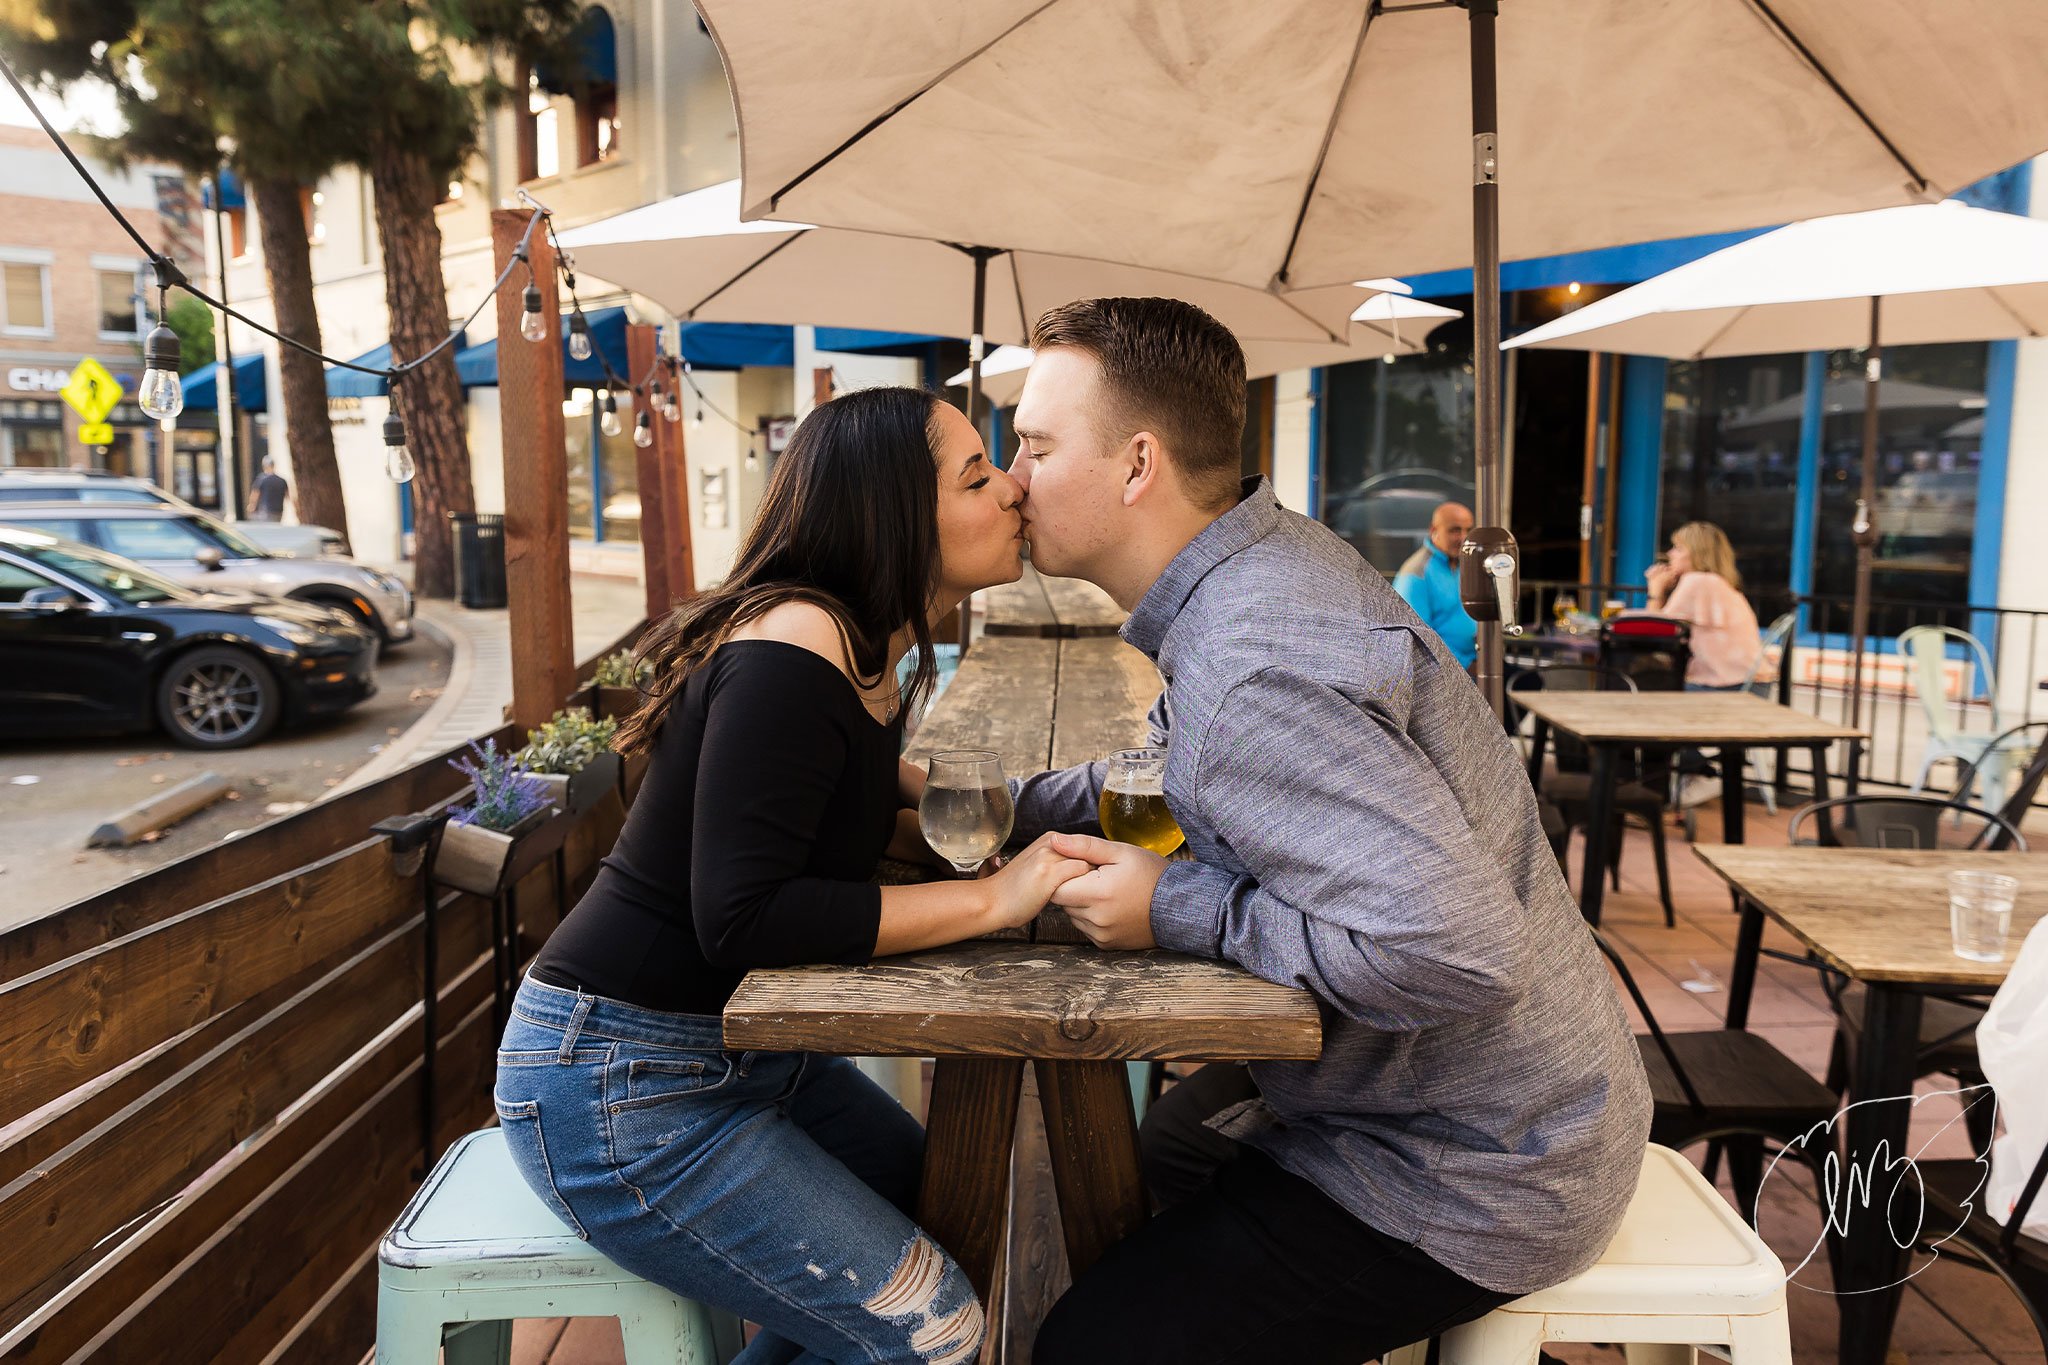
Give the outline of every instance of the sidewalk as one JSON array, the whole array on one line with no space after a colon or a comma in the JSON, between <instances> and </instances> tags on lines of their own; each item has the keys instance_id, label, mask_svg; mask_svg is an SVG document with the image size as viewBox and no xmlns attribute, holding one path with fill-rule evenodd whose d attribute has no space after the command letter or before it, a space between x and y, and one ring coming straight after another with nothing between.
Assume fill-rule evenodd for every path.
<instances>
[{"instance_id":1,"label":"sidewalk","mask_svg":"<svg viewBox=\"0 0 2048 1365\"><path fill-rule=\"evenodd\" d=\"M510 613L506 610L469 610L449 601L420 600L415 622L448 642L453 658L442 694L417 722L389 742L376 758L351 774L335 793L367 785L400 770L424 756L450 749L500 726L511 697ZM610 575L574 574L571 581L574 655L579 664L602 651L643 617L645 593L638 582Z\"/></svg>"}]
</instances>

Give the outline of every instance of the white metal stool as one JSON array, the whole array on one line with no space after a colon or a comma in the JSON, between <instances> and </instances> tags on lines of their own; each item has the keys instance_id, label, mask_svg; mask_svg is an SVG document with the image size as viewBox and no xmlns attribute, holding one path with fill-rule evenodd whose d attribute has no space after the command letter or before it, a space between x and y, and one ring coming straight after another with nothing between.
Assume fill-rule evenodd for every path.
<instances>
[{"instance_id":1,"label":"white metal stool","mask_svg":"<svg viewBox=\"0 0 2048 1365\"><path fill-rule=\"evenodd\" d=\"M598 1316L618 1318L628 1365L721 1365L740 1350L741 1328L736 1318L685 1299L622 1270L573 1234L530 1190L509 1159L499 1128L466 1134L441 1158L380 1245L376 1365L434 1365L444 1345L444 1328L466 1323L446 1335L446 1365L483 1365L508 1359L511 1319Z\"/></svg>"},{"instance_id":2,"label":"white metal stool","mask_svg":"<svg viewBox=\"0 0 2048 1365\"><path fill-rule=\"evenodd\" d=\"M1567 1282L1517 1300L1443 1335L1439 1365L1536 1365L1543 1343L1625 1343L1630 1365L1693 1365L1695 1347L1720 1347L1736 1365L1791 1365L1784 1265L1690 1162L1674 1150L1648 1145L1639 1184L1621 1225L1597 1264ZM1389 1354L1385 1365L1421 1365L1427 1346L1419 1343Z\"/></svg>"}]
</instances>

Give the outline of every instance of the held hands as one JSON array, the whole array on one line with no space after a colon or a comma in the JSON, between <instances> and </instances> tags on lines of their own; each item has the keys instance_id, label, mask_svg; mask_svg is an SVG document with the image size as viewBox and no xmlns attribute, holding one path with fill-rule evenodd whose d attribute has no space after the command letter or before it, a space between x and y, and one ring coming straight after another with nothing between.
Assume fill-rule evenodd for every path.
<instances>
[{"instance_id":1,"label":"held hands","mask_svg":"<svg viewBox=\"0 0 2048 1365\"><path fill-rule=\"evenodd\" d=\"M985 872L977 884L985 896L992 928L1015 928L1027 924L1051 901L1064 883L1095 871L1090 863L1065 856L1053 846L1062 836L1044 834L992 873Z\"/></svg>"},{"instance_id":2,"label":"held hands","mask_svg":"<svg viewBox=\"0 0 2048 1365\"><path fill-rule=\"evenodd\" d=\"M1075 925L1097 948L1119 950L1149 949L1156 946L1150 920L1153 895L1167 862L1156 853L1131 845L1083 835L1057 834L1049 836L1051 851L1065 859L1079 860L1087 867L1083 874L1064 880L1052 893L1052 902L1067 910Z\"/></svg>"}]
</instances>

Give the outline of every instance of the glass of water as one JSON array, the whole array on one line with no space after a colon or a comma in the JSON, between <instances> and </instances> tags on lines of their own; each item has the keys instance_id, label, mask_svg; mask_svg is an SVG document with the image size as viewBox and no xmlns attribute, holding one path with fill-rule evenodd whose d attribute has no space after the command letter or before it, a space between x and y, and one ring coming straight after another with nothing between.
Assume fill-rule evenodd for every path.
<instances>
[{"instance_id":1,"label":"glass of water","mask_svg":"<svg viewBox=\"0 0 2048 1365\"><path fill-rule=\"evenodd\" d=\"M998 755L993 751L958 750L935 753L929 761L926 787L919 809L920 829L929 845L963 875L972 875L986 859L997 853L1008 839L1014 823L1014 807Z\"/></svg>"},{"instance_id":2,"label":"glass of water","mask_svg":"<svg viewBox=\"0 0 2048 1365\"><path fill-rule=\"evenodd\" d=\"M1964 959L1983 962L2004 961L2013 905L2019 888L2018 880L2010 875L1972 870L1951 872L1948 876L1953 952Z\"/></svg>"}]
</instances>

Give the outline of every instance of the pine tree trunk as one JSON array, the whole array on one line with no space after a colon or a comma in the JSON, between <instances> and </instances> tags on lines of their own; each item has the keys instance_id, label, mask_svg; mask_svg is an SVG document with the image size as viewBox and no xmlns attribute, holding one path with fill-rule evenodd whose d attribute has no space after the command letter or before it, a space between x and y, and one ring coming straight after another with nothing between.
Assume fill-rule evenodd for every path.
<instances>
[{"instance_id":1,"label":"pine tree trunk","mask_svg":"<svg viewBox=\"0 0 2048 1365\"><path fill-rule=\"evenodd\" d=\"M285 447L289 454L295 504L300 521L348 535L347 519L326 397L323 362L289 346L279 346ZM320 346L320 330L313 289L310 249L298 185L289 178L253 177L249 185L258 216L262 247L277 329L283 334L317 350Z\"/></svg>"},{"instance_id":2,"label":"pine tree trunk","mask_svg":"<svg viewBox=\"0 0 2048 1365\"><path fill-rule=\"evenodd\" d=\"M384 145L372 149L370 168L375 194L375 212L383 248L386 291L394 364L419 357L446 338L451 323L441 262L442 236L434 213L439 187L427 159L409 147ZM406 428L408 445L418 468L413 487L416 534L414 590L422 597L446 598L453 595L453 556L448 514L474 512L474 498L464 424L464 399L450 346L425 365L392 382L391 399Z\"/></svg>"}]
</instances>

